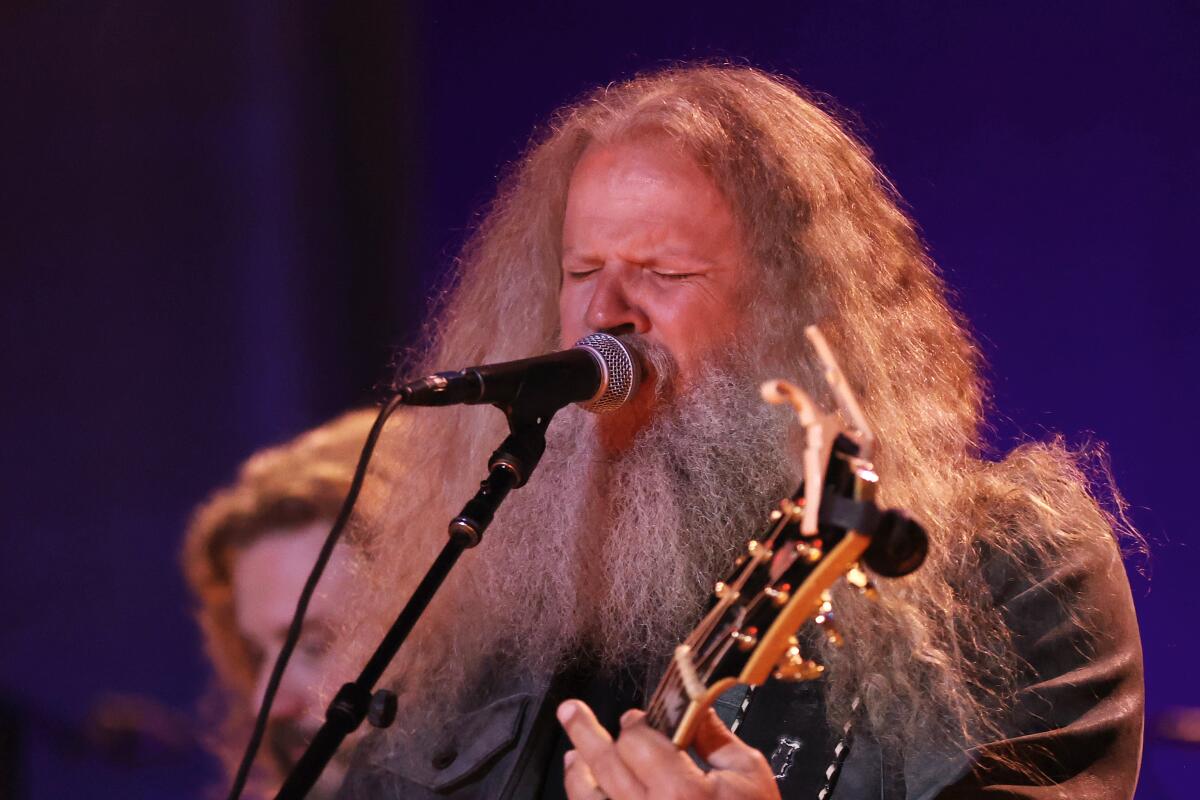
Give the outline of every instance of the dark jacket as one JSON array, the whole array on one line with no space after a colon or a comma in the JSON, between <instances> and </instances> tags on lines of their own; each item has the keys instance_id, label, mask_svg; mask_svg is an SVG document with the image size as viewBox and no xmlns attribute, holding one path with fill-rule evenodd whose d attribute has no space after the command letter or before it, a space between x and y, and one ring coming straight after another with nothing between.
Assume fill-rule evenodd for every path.
<instances>
[{"instance_id":1,"label":"dark jacket","mask_svg":"<svg viewBox=\"0 0 1200 800\"><path fill-rule=\"evenodd\" d=\"M1027 665L1016 704L995 711L1004 738L968 752L913 742L900 754L886 752L861 725L852 727L847 754L832 797L836 800L952 800L959 798L1070 798L1074 800L1128 800L1133 794L1140 759L1143 713L1142 654L1129 587L1115 544L1085 548L1068 565L1032 580L1020 578L1025 571L999 557L986 559L985 575L1012 631L1017 654ZM551 683L511 686L493 695L495 699L446 730L435 731L415 742L409 758L383 767L355 764L339 797L348 800L391 798L468 800L478 798L563 798L561 757L568 744L553 715L556 704L570 695L587 701L614 733L621 712L640 703L640 676L558 675ZM737 718L737 735L769 757L784 798L816 798L826 780L825 771L843 734L826 725L820 683L791 684L770 682L755 691L743 708L744 692L726 697L719 711L727 721Z\"/></svg>"}]
</instances>

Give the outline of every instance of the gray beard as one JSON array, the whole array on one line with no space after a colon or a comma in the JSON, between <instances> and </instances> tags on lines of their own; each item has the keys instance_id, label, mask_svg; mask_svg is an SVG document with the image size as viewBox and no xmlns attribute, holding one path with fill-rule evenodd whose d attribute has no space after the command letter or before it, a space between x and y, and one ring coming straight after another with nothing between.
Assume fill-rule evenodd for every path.
<instances>
[{"instance_id":1,"label":"gray beard","mask_svg":"<svg viewBox=\"0 0 1200 800\"><path fill-rule=\"evenodd\" d=\"M571 406L552 422L545 458L528 485L514 494L499 515L470 573L483 607L472 648L524 672L545 675L582 654L608 667L643 667L660 664L700 617L714 581L726 572L747 538L764 525L769 508L793 485L799 472L788 454L788 414L759 400L758 381L740 373L747 370L715 367L696 381L685 395L665 402L623 453L604 453L597 436L598 418Z\"/></svg>"},{"instance_id":2,"label":"gray beard","mask_svg":"<svg viewBox=\"0 0 1200 800\"><path fill-rule=\"evenodd\" d=\"M562 410L550 426L545 457L527 485L511 494L479 547L467 552L422 622L421 639L403 654L397 672L401 709L396 726L368 746L377 765L419 757L414 743L515 685L542 682L578 658L606 670L644 673L652 684L671 653L699 619L715 580L724 575L747 540L764 526L771 506L794 487L800 467L789 455L790 415L759 400L757 376L746 374L751 359L729 355L713 367L678 398L664 398L653 415L622 452L606 452L599 431L606 421L574 407Z\"/></svg>"}]
</instances>

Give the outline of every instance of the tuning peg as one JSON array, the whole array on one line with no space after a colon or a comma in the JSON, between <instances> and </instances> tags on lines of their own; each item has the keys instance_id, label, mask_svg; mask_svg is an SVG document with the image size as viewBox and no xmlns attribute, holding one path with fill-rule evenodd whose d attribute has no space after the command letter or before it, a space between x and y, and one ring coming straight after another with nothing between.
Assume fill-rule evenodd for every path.
<instances>
[{"instance_id":1,"label":"tuning peg","mask_svg":"<svg viewBox=\"0 0 1200 800\"><path fill-rule=\"evenodd\" d=\"M821 594L822 602L814 621L821 629L829 643L835 646L842 646L843 638L835 625L831 597L827 591Z\"/></svg>"},{"instance_id":2,"label":"tuning peg","mask_svg":"<svg viewBox=\"0 0 1200 800\"><path fill-rule=\"evenodd\" d=\"M790 584L784 583L777 588L768 587L763 590L763 593L772 600L773 604L777 607L782 607L789 601L791 588Z\"/></svg>"},{"instance_id":3,"label":"tuning peg","mask_svg":"<svg viewBox=\"0 0 1200 800\"><path fill-rule=\"evenodd\" d=\"M794 636L789 639L790 646L785 652L774 673L775 679L790 681L802 681L813 680L820 677L824 671L824 667L812 660L804 658L800 652L798 642Z\"/></svg>"},{"instance_id":4,"label":"tuning peg","mask_svg":"<svg viewBox=\"0 0 1200 800\"><path fill-rule=\"evenodd\" d=\"M845 576L848 583L856 589L864 596L873 601L878 600L878 593L874 585L867 574L866 574L856 562L850 569Z\"/></svg>"},{"instance_id":5,"label":"tuning peg","mask_svg":"<svg viewBox=\"0 0 1200 800\"><path fill-rule=\"evenodd\" d=\"M805 499L793 500L789 498L785 498L779 502L779 508L771 511L769 519L773 522L777 522L787 517L790 522L796 522L803 518Z\"/></svg>"},{"instance_id":6,"label":"tuning peg","mask_svg":"<svg viewBox=\"0 0 1200 800\"><path fill-rule=\"evenodd\" d=\"M818 541L806 542L801 541L795 544L795 550L800 559L809 564L816 564L822 557L822 550Z\"/></svg>"},{"instance_id":7,"label":"tuning peg","mask_svg":"<svg viewBox=\"0 0 1200 800\"><path fill-rule=\"evenodd\" d=\"M736 641L738 648L744 652L748 652L758 645L758 629L755 627L750 627L743 631L735 629L731 633L731 637Z\"/></svg>"},{"instance_id":8,"label":"tuning peg","mask_svg":"<svg viewBox=\"0 0 1200 800\"><path fill-rule=\"evenodd\" d=\"M750 556L760 558L764 561L770 560L773 556L773 551L761 542L757 540L750 540L747 545L747 551Z\"/></svg>"},{"instance_id":9,"label":"tuning peg","mask_svg":"<svg viewBox=\"0 0 1200 800\"><path fill-rule=\"evenodd\" d=\"M725 599L728 597L733 600L736 600L739 593L735 591L732 587L723 581L718 581L714 586L714 595L719 599Z\"/></svg>"}]
</instances>

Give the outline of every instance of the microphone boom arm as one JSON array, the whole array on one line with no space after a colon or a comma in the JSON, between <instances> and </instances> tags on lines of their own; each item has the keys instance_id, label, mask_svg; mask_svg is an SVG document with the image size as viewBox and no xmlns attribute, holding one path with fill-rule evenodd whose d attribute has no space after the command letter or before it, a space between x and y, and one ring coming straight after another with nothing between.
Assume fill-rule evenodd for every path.
<instances>
[{"instance_id":1,"label":"microphone boom arm","mask_svg":"<svg viewBox=\"0 0 1200 800\"><path fill-rule=\"evenodd\" d=\"M431 406L490 403L502 408L524 405L551 413L571 403L578 403L588 410L601 413L620 407L633 397L637 390L642 370L639 360L625 342L605 333L595 333L581 338L571 349L514 361L476 366L456 371L437 372L396 386L396 393L406 405Z\"/></svg>"}]
</instances>

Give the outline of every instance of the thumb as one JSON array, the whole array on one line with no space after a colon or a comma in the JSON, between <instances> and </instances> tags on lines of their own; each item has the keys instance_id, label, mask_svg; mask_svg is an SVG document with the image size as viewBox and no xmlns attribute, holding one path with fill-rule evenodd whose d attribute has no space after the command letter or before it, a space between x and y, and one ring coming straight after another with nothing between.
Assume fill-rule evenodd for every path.
<instances>
[{"instance_id":1,"label":"thumb","mask_svg":"<svg viewBox=\"0 0 1200 800\"><path fill-rule=\"evenodd\" d=\"M755 771L759 768L762 757L760 753L737 738L723 723L712 708L708 708L702 715L697 727L693 742L693 746L698 755L716 769L745 773Z\"/></svg>"}]
</instances>

